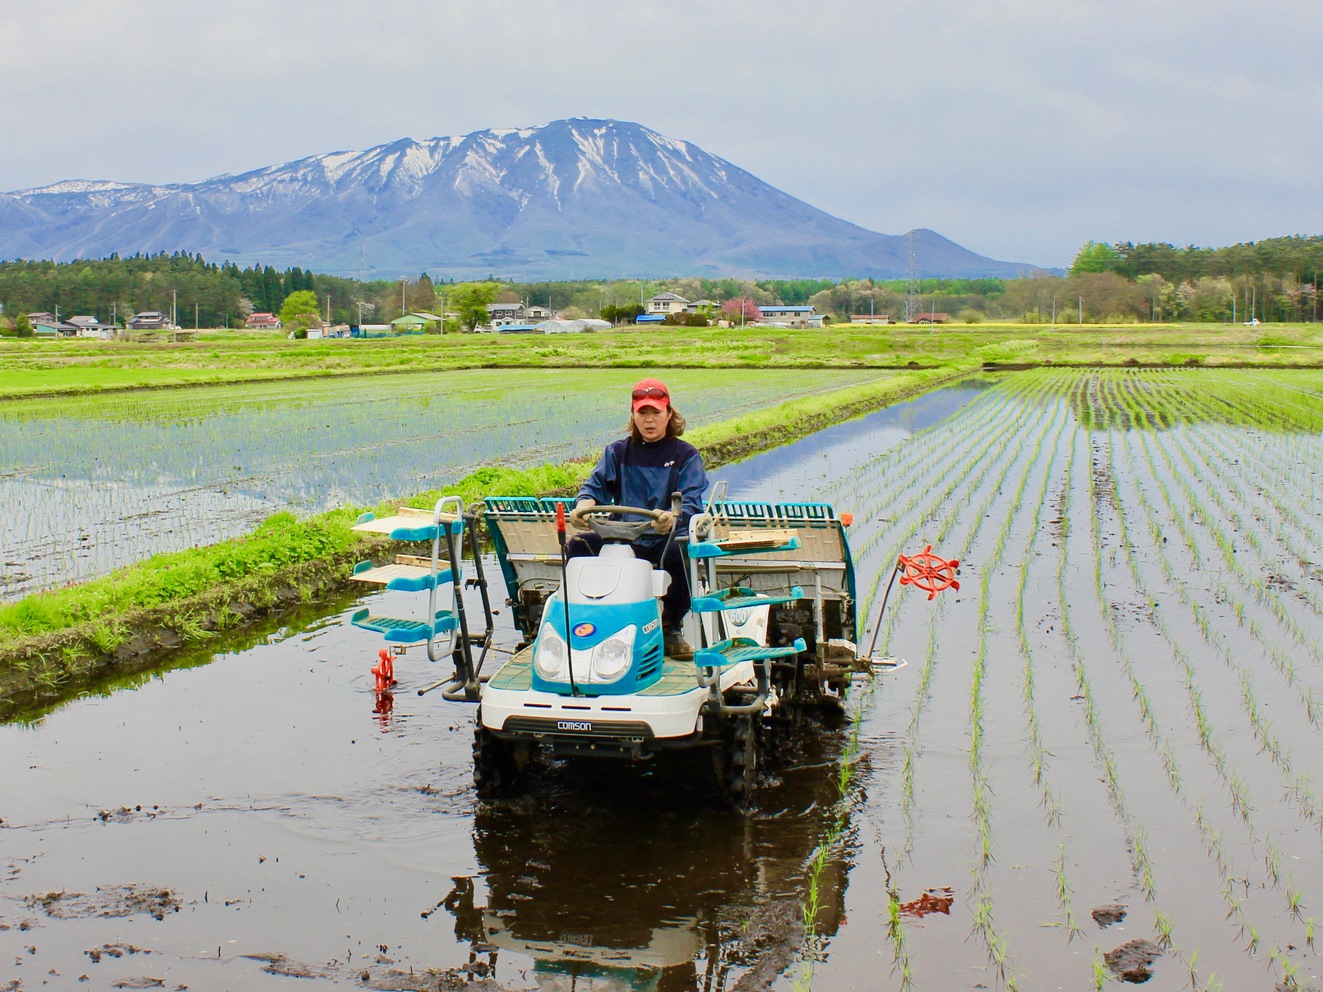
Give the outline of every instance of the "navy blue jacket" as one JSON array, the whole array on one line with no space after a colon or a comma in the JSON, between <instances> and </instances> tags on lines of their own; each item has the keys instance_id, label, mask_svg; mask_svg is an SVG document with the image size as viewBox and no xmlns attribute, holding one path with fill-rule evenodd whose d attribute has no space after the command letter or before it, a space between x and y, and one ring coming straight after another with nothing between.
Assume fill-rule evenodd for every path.
<instances>
[{"instance_id":1,"label":"navy blue jacket","mask_svg":"<svg viewBox=\"0 0 1323 992\"><path fill-rule=\"evenodd\" d=\"M592 473L578 493L577 499L591 498L599 504L612 504L659 510L670 510L670 493L678 491L684 495L681 513L676 525L676 536L686 536L689 517L703 510L703 499L708 483L702 459L696 448L679 438L667 437L655 442L640 442L627 437L607 445ZM634 542L642 546L663 542L667 536L650 531Z\"/></svg>"}]
</instances>

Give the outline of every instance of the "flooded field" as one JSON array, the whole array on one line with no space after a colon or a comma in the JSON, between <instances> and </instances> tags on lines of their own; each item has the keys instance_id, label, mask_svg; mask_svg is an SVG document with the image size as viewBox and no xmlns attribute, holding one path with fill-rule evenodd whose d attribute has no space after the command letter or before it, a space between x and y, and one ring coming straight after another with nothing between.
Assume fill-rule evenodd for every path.
<instances>
[{"instance_id":1,"label":"flooded field","mask_svg":"<svg viewBox=\"0 0 1323 992\"><path fill-rule=\"evenodd\" d=\"M961 589L929 603L909 588L893 590L878 646L909 663L859 690L841 722L810 726L743 816L719 809L705 763L549 764L527 798L479 803L470 787L471 710L411 691L443 675L413 650L396 664L403 683L387 708L370 691L376 641L344 623L353 603L337 603L250 644L181 658L171 670L0 729L0 958L10 989L143 987L238 988L454 988L466 974L500 989L1107 989L1317 988L1316 920L1323 917L1323 573L1317 560L1323 529L1323 378L1313 374L1042 371L878 415L731 469L732 497L822 499L856 515L851 534L861 589L875 611L898 554L931 545L962 564ZM856 770L844 798L836 790L842 757Z\"/></svg>"},{"instance_id":2,"label":"flooded field","mask_svg":"<svg viewBox=\"0 0 1323 992\"><path fill-rule=\"evenodd\" d=\"M514 372L485 370L136 391L79 397L0 401L0 600L13 600L38 589L93 577L156 553L180 550L249 532L264 518L285 509L304 515L347 504L366 505L442 487L485 465L539 466L594 452L618 434L629 409L619 400L638 377L638 370L525 370ZM695 424L722 420L799 397L887 377L879 371L664 370Z\"/></svg>"}]
</instances>

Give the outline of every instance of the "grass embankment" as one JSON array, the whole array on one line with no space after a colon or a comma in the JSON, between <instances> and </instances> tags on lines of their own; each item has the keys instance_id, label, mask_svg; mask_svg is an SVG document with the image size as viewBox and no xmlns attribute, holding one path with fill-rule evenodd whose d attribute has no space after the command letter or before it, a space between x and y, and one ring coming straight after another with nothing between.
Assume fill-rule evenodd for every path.
<instances>
[{"instance_id":1,"label":"grass embankment","mask_svg":"<svg viewBox=\"0 0 1323 992\"><path fill-rule=\"evenodd\" d=\"M167 650L345 587L352 563L383 553L389 542L350 531L361 508L343 508L300 521L286 512L271 517L252 534L203 548L162 555L77 586L43 592L0 608L0 699L19 695L37 701L74 691L84 680L102 675L117 664ZM835 423L924 392L972 372L976 365L965 365L901 373L878 382L796 400L723 423L694 429L686 436L701 449L710 469L756 451L772 448ZM597 454L586 452L583 460L531 469L484 468L442 490L419 494L403 503L430 507L441 495L460 495L468 504L487 495L538 495L573 492L591 469ZM393 511L398 502L371 508L380 513Z\"/></svg>"},{"instance_id":2,"label":"grass embankment","mask_svg":"<svg viewBox=\"0 0 1323 992\"><path fill-rule=\"evenodd\" d=\"M747 329L631 328L593 334L539 335L423 335L391 339L304 341L239 331L206 332L195 341L157 344L69 339L57 341L0 339L0 399L106 390L475 368L530 367L745 367L863 368L936 367L969 360L1020 365L1203 365L1275 367L1318 367L1323 364L1323 330L1317 324L1244 325L1190 324L1063 325L983 323L925 327L904 325L876 326L838 324L819 330L752 327Z\"/></svg>"}]
</instances>

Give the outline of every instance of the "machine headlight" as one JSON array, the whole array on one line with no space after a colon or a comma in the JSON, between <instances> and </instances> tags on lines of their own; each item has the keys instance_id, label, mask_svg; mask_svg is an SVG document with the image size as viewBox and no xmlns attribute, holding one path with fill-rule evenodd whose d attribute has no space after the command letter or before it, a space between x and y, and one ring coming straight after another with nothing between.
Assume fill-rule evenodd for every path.
<instances>
[{"instance_id":1,"label":"machine headlight","mask_svg":"<svg viewBox=\"0 0 1323 992\"><path fill-rule=\"evenodd\" d=\"M636 626L630 625L603 641L593 649L591 665L595 680L601 682L610 682L619 679L630 667L632 663Z\"/></svg>"},{"instance_id":2,"label":"machine headlight","mask_svg":"<svg viewBox=\"0 0 1323 992\"><path fill-rule=\"evenodd\" d=\"M566 643L548 622L542 626L534 656L534 666L541 677L548 680L559 680L567 677L567 656Z\"/></svg>"}]
</instances>

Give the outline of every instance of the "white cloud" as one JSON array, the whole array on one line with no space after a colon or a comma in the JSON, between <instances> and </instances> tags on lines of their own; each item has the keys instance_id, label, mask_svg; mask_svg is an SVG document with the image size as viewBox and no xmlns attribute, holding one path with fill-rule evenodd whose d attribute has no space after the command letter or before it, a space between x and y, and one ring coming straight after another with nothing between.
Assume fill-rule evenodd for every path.
<instances>
[{"instance_id":1,"label":"white cloud","mask_svg":"<svg viewBox=\"0 0 1323 992\"><path fill-rule=\"evenodd\" d=\"M1283 0L1268 10L1226 0L1010 0L907 2L896 0L729 0L725 3L555 0L533 3L307 0L136 0L44 0L0 12L0 43L7 56L0 128L11 138L0 166L0 189L15 189L72 177L184 182L334 150L582 115L632 120L697 144L816 206L873 229L895 234L922 225L992 257L1063 265L1089 237L1208 244L1323 229L1323 208L1313 190L1313 164L1323 159L1323 139L1308 118L1322 98L1315 10L1306 0Z\"/></svg>"}]
</instances>

